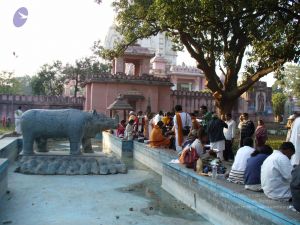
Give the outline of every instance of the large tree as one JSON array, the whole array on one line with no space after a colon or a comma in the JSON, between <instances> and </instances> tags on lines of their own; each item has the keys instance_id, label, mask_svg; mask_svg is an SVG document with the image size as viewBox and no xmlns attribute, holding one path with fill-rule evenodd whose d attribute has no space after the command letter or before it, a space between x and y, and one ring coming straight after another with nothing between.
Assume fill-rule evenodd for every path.
<instances>
[{"instance_id":1,"label":"large tree","mask_svg":"<svg viewBox=\"0 0 300 225\"><path fill-rule=\"evenodd\" d=\"M283 69L280 72L277 77L278 79L274 84L274 89L277 85L277 88L281 89L287 96L291 96L300 98L300 66L296 64L288 63L286 64L285 64Z\"/></svg>"},{"instance_id":2,"label":"large tree","mask_svg":"<svg viewBox=\"0 0 300 225\"><path fill-rule=\"evenodd\" d=\"M31 84L33 93L37 95L49 95L53 96L62 94L64 89L64 78L62 74L63 66L61 61L56 61L51 64L44 64L40 69L36 75L32 77Z\"/></svg>"},{"instance_id":3,"label":"large tree","mask_svg":"<svg viewBox=\"0 0 300 225\"><path fill-rule=\"evenodd\" d=\"M273 94L272 97L272 101L273 111L275 115L277 118L283 115L284 113L284 106L287 99L287 98L284 93L280 92ZM279 120L278 118L277 120Z\"/></svg>"},{"instance_id":4,"label":"large tree","mask_svg":"<svg viewBox=\"0 0 300 225\"><path fill-rule=\"evenodd\" d=\"M99 62L99 60L94 56L90 56L92 57L87 57L77 60L76 60L74 65L70 64L68 64L64 67L63 72L65 81L66 80L70 80L74 81L74 97L77 97L77 94L80 89L81 85L86 79L90 74L98 74L104 72L109 72L111 68L110 65L103 63Z\"/></svg>"},{"instance_id":5,"label":"large tree","mask_svg":"<svg viewBox=\"0 0 300 225\"><path fill-rule=\"evenodd\" d=\"M236 99L262 77L273 71L278 70L286 61L298 61L300 49L299 5L296 0L247 0L226 1L216 0L174 0L170 1L162 0L115 0L113 4L117 13L117 31L123 36L123 40L119 43L113 51L104 51L102 55L107 58L115 56L125 50L127 46L134 43L137 39L146 38L159 32L165 32L175 42L175 49L182 50L184 46L197 63L197 67L203 71L207 80L206 86L213 92L217 106L223 113L231 111ZM238 76L244 64L243 70L248 76L241 84L237 84ZM224 83L219 79L218 70L226 77Z\"/></svg>"},{"instance_id":6,"label":"large tree","mask_svg":"<svg viewBox=\"0 0 300 225\"><path fill-rule=\"evenodd\" d=\"M0 94L19 94L21 89L21 84L18 79L14 77L14 73L12 72L5 71L1 71L0 74Z\"/></svg>"}]
</instances>

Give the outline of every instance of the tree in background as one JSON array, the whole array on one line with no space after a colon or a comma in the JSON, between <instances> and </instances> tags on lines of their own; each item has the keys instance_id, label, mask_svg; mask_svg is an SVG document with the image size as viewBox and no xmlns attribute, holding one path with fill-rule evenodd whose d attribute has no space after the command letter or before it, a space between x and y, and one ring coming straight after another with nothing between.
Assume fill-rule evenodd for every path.
<instances>
[{"instance_id":1,"label":"tree in background","mask_svg":"<svg viewBox=\"0 0 300 225\"><path fill-rule=\"evenodd\" d=\"M275 86L276 84L280 90L280 87L284 93L288 96L290 96L300 98L300 66L296 64L289 63L288 62L280 72L278 76L277 75L278 81L275 82Z\"/></svg>"},{"instance_id":2,"label":"tree in background","mask_svg":"<svg viewBox=\"0 0 300 225\"><path fill-rule=\"evenodd\" d=\"M56 61L51 64L44 64L41 68L37 75L33 76L31 82L32 90L35 95L60 95L63 93L64 87L64 78L62 74L63 67L61 61Z\"/></svg>"},{"instance_id":3,"label":"tree in background","mask_svg":"<svg viewBox=\"0 0 300 225\"><path fill-rule=\"evenodd\" d=\"M19 83L19 87L20 87L17 93L15 94L24 95L31 95L33 94L32 89L31 82L32 78L28 75L21 77L16 77L16 79Z\"/></svg>"},{"instance_id":4,"label":"tree in background","mask_svg":"<svg viewBox=\"0 0 300 225\"><path fill-rule=\"evenodd\" d=\"M238 97L246 91L261 78L271 72L279 69L286 61L299 61L300 34L299 21L300 17L299 4L292 0L270 0L266 1L256 0L246 1L242 0L232 1L210 0L197 0L193 1L179 0L168 1L160 0L121 0L115 0L113 4L117 14L116 20L117 30L124 38L112 51L106 50L101 53L104 58L111 58L121 53L131 44L135 43L139 39L146 38L164 31L174 42L174 50L182 50L184 46L197 63L197 67L204 72L207 82L206 86L211 90L216 101L216 105L223 113L230 112ZM247 77L241 84L237 83L239 72L244 64ZM225 78L223 83L217 73L219 69ZM242 64L243 60L247 62Z\"/></svg>"},{"instance_id":5,"label":"tree in background","mask_svg":"<svg viewBox=\"0 0 300 225\"><path fill-rule=\"evenodd\" d=\"M21 89L21 85L20 81L16 78L15 79L14 74L13 72L3 71L1 72L0 73L0 94L19 94Z\"/></svg>"},{"instance_id":6,"label":"tree in background","mask_svg":"<svg viewBox=\"0 0 300 225\"><path fill-rule=\"evenodd\" d=\"M100 63L97 58L92 56L93 57L87 57L77 60L76 61L74 65L68 64L63 68L63 71L65 82L69 83L67 82L73 81L74 83L74 97L78 97L77 96L78 91L80 91L81 86L90 74L97 74L105 72L109 72L111 68L110 65L104 63Z\"/></svg>"},{"instance_id":7,"label":"tree in background","mask_svg":"<svg viewBox=\"0 0 300 225\"><path fill-rule=\"evenodd\" d=\"M282 116L284 113L284 106L287 99L286 95L284 93L280 92L273 94L272 97L272 103L274 115L278 118ZM277 120L278 122L278 119Z\"/></svg>"}]
</instances>

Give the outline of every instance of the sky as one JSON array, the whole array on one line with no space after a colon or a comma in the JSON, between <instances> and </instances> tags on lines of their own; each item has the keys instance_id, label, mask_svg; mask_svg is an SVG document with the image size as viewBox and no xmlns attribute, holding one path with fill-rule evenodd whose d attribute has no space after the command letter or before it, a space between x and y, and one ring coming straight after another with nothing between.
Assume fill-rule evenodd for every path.
<instances>
[{"instance_id":1,"label":"sky","mask_svg":"<svg viewBox=\"0 0 300 225\"><path fill-rule=\"evenodd\" d=\"M94 41L99 40L104 43L106 33L113 22L114 12L111 6L112 0L103 0L100 5L96 4L93 0L0 0L0 71L13 71L16 76L34 75L44 63L51 63L55 60L60 60L64 63L74 63L76 59L91 55L92 53L90 49ZM20 7L25 7L28 11L27 20L23 26L17 27L14 24L13 19L16 12ZM189 57L188 53L178 53L177 63L180 64L184 61L186 65L195 65L195 61ZM267 80L269 87L273 83L271 74L263 80Z\"/></svg>"}]
</instances>

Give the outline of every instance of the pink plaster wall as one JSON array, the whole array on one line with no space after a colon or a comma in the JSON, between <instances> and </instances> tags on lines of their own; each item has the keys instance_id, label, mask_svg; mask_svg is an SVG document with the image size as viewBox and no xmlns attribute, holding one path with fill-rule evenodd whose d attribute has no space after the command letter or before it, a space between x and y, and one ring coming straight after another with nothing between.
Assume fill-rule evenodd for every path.
<instances>
[{"instance_id":1,"label":"pink plaster wall","mask_svg":"<svg viewBox=\"0 0 300 225\"><path fill-rule=\"evenodd\" d=\"M91 90L89 95L88 93L89 85L86 86L87 91L86 100L86 105L85 110L95 109L99 112L106 113L104 114L109 115L109 111L107 108L115 99L119 95L131 90L139 91L145 98L142 100L138 100L136 104L136 111L142 110L141 111L145 112L148 102L148 97L150 97L151 107L152 112L158 112L159 110L170 111L171 109L171 103L170 99L171 91L169 86L150 86L146 84L144 85L117 83L111 83L107 84L103 83L91 83ZM121 113L118 114L122 117Z\"/></svg>"}]
</instances>

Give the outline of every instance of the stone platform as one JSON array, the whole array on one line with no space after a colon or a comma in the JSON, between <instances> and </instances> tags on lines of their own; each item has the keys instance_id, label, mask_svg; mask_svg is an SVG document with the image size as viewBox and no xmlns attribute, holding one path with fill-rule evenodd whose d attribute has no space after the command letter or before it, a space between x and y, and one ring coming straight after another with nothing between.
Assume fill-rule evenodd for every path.
<instances>
[{"instance_id":1,"label":"stone platform","mask_svg":"<svg viewBox=\"0 0 300 225\"><path fill-rule=\"evenodd\" d=\"M56 152L37 153L33 155L19 155L19 165L16 171L21 173L28 174L51 175L86 175L90 174L95 175L102 175L122 173L127 173L127 166L116 157L110 154L99 153L84 153L81 155L69 155L68 153L61 151L54 151Z\"/></svg>"}]
</instances>

